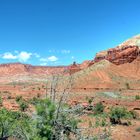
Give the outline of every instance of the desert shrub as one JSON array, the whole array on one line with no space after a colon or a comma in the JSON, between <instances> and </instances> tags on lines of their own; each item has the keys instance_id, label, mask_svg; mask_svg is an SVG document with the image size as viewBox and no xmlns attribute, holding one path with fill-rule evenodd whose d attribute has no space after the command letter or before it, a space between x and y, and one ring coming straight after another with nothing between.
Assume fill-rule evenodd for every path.
<instances>
[{"instance_id":1,"label":"desert shrub","mask_svg":"<svg viewBox=\"0 0 140 140\"><path fill-rule=\"evenodd\" d=\"M29 103L33 105L38 105L36 104L40 101L39 100L37 97L33 97L33 98L29 100Z\"/></svg>"},{"instance_id":2,"label":"desert shrub","mask_svg":"<svg viewBox=\"0 0 140 140\"><path fill-rule=\"evenodd\" d=\"M129 83L125 83L126 87L126 89L130 89L130 84Z\"/></svg>"},{"instance_id":3,"label":"desert shrub","mask_svg":"<svg viewBox=\"0 0 140 140\"><path fill-rule=\"evenodd\" d=\"M44 99L39 101L36 106L37 116L36 125L37 133L36 135L38 136L37 139L45 139L47 138L48 140L55 139L61 139L63 133L64 138L65 137L69 137L70 133L72 133L76 131L74 130L78 128L77 127L78 121L72 116L68 113L67 113L62 110L59 113L58 111L57 104L56 104L48 99Z\"/></svg>"},{"instance_id":4,"label":"desert shrub","mask_svg":"<svg viewBox=\"0 0 140 140\"><path fill-rule=\"evenodd\" d=\"M135 128L137 129L134 131L139 132L140 132L140 127L137 127L139 128Z\"/></svg>"},{"instance_id":5,"label":"desert shrub","mask_svg":"<svg viewBox=\"0 0 140 140\"><path fill-rule=\"evenodd\" d=\"M22 96L17 96L16 98L16 102L20 102L22 100Z\"/></svg>"},{"instance_id":6,"label":"desert shrub","mask_svg":"<svg viewBox=\"0 0 140 140\"><path fill-rule=\"evenodd\" d=\"M89 105L91 105L91 104L93 100L94 99L90 98L88 100Z\"/></svg>"},{"instance_id":7,"label":"desert shrub","mask_svg":"<svg viewBox=\"0 0 140 140\"><path fill-rule=\"evenodd\" d=\"M100 102L96 104L94 108L94 113L96 114L100 114L104 112L104 110L105 106L101 103L103 102Z\"/></svg>"},{"instance_id":8,"label":"desert shrub","mask_svg":"<svg viewBox=\"0 0 140 140\"><path fill-rule=\"evenodd\" d=\"M10 95L6 98L8 99L12 99L12 97Z\"/></svg>"},{"instance_id":9,"label":"desert shrub","mask_svg":"<svg viewBox=\"0 0 140 140\"><path fill-rule=\"evenodd\" d=\"M86 97L86 101L87 101L89 105L91 105L93 101L93 97L90 97L90 99L87 95Z\"/></svg>"},{"instance_id":10,"label":"desert shrub","mask_svg":"<svg viewBox=\"0 0 140 140\"><path fill-rule=\"evenodd\" d=\"M133 119L138 119L139 117L139 115L136 111L132 110L130 111L129 111L132 116Z\"/></svg>"},{"instance_id":11,"label":"desert shrub","mask_svg":"<svg viewBox=\"0 0 140 140\"><path fill-rule=\"evenodd\" d=\"M140 100L140 95L136 95L135 98L135 100Z\"/></svg>"},{"instance_id":12,"label":"desert shrub","mask_svg":"<svg viewBox=\"0 0 140 140\"><path fill-rule=\"evenodd\" d=\"M3 102L1 96L0 99L0 106L2 106Z\"/></svg>"},{"instance_id":13,"label":"desert shrub","mask_svg":"<svg viewBox=\"0 0 140 140\"><path fill-rule=\"evenodd\" d=\"M119 91L121 92L122 90L120 87Z\"/></svg>"},{"instance_id":14,"label":"desert shrub","mask_svg":"<svg viewBox=\"0 0 140 140\"><path fill-rule=\"evenodd\" d=\"M113 124L121 124L121 119L127 119L132 118L132 114L128 111L127 110L126 108L122 107L112 107L110 111L110 115L109 113L110 117L109 115L110 119L110 122Z\"/></svg>"},{"instance_id":15,"label":"desert shrub","mask_svg":"<svg viewBox=\"0 0 140 140\"><path fill-rule=\"evenodd\" d=\"M40 96L40 93L37 93L37 98L40 98L41 94Z\"/></svg>"},{"instance_id":16,"label":"desert shrub","mask_svg":"<svg viewBox=\"0 0 140 140\"><path fill-rule=\"evenodd\" d=\"M24 136L24 134L26 131L29 131L29 118L27 115L23 114L20 112L11 111L4 108L2 109L0 109L0 139L2 140L6 140L10 138L11 137L16 137L22 139L20 140L25 139L27 139ZM27 122L28 120L28 123L25 124L25 122ZM27 129L28 127L28 130Z\"/></svg>"},{"instance_id":17,"label":"desert shrub","mask_svg":"<svg viewBox=\"0 0 140 140\"><path fill-rule=\"evenodd\" d=\"M102 128L103 127L108 125L107 119L106 118L102 118L101 123Z\"/></svg>"},{"instance_id":18,"label":"desert shrub","mask_svg":"<svg viewBox=\"0 0 140 140\"><path fill-rule=\"evenodd\" d=\"M28 107L28 105L25 101L21 101L20 100L19 105L21 111L25 111Z\"/></svg>"}]
</instances>

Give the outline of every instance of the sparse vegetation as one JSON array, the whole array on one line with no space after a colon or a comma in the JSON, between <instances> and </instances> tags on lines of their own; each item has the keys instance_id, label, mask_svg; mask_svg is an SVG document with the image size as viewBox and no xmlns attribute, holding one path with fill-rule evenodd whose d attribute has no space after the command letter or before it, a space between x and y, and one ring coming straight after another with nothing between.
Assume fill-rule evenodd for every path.
<instances>
[{"instance_id":1,"label":"sparse vegetation","mask_svg":"<svg viewBox=\"0 0 140 140\"><path fill-rule=\"evenodd\" d=\"M37 98L40 98L41 94L40 96L40 93L37 93Z\"/></svg>"},{"instance_id":2,"label":"sparse vegetation","mask_svg":"<svg viewBox=\"0 0 140 140\"><path fill-rule=\"evenodd\" d=\"M91 105L93 101L93 98L86 97L86 101L87 100L89 105Z\"/></svg>"},{"instance_id":3,"label":"sparse vegetation","mask_svg":"<svg viewBox=\"0 0 140 140\"><path fill-rule=\"evenodd\" d=\"M8 110L4 108L2 109L0 109L0 139L2 140L6 140L11 137L18 138L21 140L25 140L25 139L27 140L27 137L25 137L25 133L26 135L27 131L30 131L30 126L29 128L31 121L30 123L30 118L25 114L19 112L11 111Z\"/></svg>"},{"instance_id":4,"label":"sparse vegetation","mask_svg":"<svg viewBox=\"0 0 140 140\"><path fill-rule=\"evenodd\" d=\"M136 111L132 110L130 111L129 111L132 116L133 119L139 119L139 115Z\"/></svg>"},{"instance_id":5,"label":"sparse vegetation","mask_svg":"<svg viewBox=\"0 0 140 140\"><path fill-rule=\"evenodd\" d=\"M94 112L95 114L99 114L103 113L105 107L104 106L101 102L100 102L96 104L94 108Z\"/></svg>"},{"instance_id":6,"label":"sparse vegetation","mask_svg":"<svg viewBox=\"0 0 140 140\"><path fill-rule=\"evenodd\" d=\"M16 98L16 102L20 102L22 100L22 96L17 96Z\"/></svg>"},{"instance_id":7,"label":"sparse vegetation","mask_svg":"<svg viewBox=\"0 0 140 140\"><path fill-rule=\"evenodd\" d=\"M12 97L10 95L6 98L8 99L12 99Z\"/></svg>"},{"instance_id":8,"label":"sparse vegetation","mask_svg":"<svg viewBox=\"0 0 140 140\"><path fill-rule=\"evenodd\" d=\"M135 100L140 100L140 95L136 95L135 98Z\"/></svg>"},{"instance_id":9,"label":"sparse vegetation","mask_svg":"<svg viewBox=\"0 0 140 140\"><path fill-rule=\"evenodd\" d=\"M140 132L140 127L138 127L137 129L136 127L136 132Z\"/></svg>"},{"instance_id":10,"label":"sparse vegetation","mask_svg":"<svg viewBox=\"0 0 140 140\"><path fill-rule=\"evenodd\" d=\"M121 121L123 119L129 119L133 117L132 115L133 114L129 112L126 108L122 107L112 107L110 111L110 115L109 113L110 117L109 115L110 119L110 122L113 124L122 124Z\"/></svg>"},{"instance_id":11,"label":"sparse vegetation","mask_svg":"<svg viewBox=\"0 0 140 140\"><path fill-rule=\"evenodd\" d=\"M3 102L1 96L0 99L0 106L2 106Z\"/></svg>"},{"instance_id":12,"label":"sparse vegetation","mask_svg":"<svg viewBox=\"0 0 140 140\"><path fill-rule=\"evenodd\" d=\"M24 101L20 101L19 104L20 109L21 111L25 111L28 107L28 103Z\"/></svg>"},{"instance_id":13,"label":"sparse vegetation","mask_svg":"<svg viewBox=\"0 0 140 140\"><path fill-rule=\"evenodd\" d=\"M125 85L126 85L126 89L128 89L129 91L130 87L130 84L126 82Z\"/></svg>"},{"instance_id":14,"label":"sparse vegetation","mask_svg":"<svg viewBox=\"0 0 140 140\"><path fill-rule=\"evenodd\" d=\"M29 103L33 105L36 105L38 102L39 101L37 97L33 97L33 98L29 100Z\"/></svg>"}]
</instances>

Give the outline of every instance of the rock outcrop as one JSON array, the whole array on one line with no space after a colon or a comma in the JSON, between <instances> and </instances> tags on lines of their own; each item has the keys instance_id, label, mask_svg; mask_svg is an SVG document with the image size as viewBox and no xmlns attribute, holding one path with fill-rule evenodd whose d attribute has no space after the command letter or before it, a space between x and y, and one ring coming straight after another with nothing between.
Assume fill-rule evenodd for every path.
<instances>
[{"instance_id":1,"label":"rock outcrop","mask_svg":"<svg viewBox=\"0 0 140 140\"><path fill-rule=\"evenodd\" d=\"M121 48L119 47L113 48L108 50L108 51L105 52L100 54L100 53L96 55L95 60L95 62L98 62L104 59L108 60L108 61L117 65L123 64L126 63L130 63L136 59L139 55L139 47L137 46L125 46Z\"/></svg>"},{"instance_id":2,"label":"rock outcrop","mask_svg":"<svg viewBox=\"0 0 140 140\"><path fill-rule=\"evenodd\" d=\"M135 60L138 56L139 54L139 50L138 46L127 46L120 49L120 48L111 49L107 51L107 53L106 60L107 60L117 65L123 64L126 63L130 63Z\"/></svg>"},{"instance_id":3,"label":"rock outcrop","mask_svg":"<svg viewBox=\"0 0 140 140\"><path fill-rule=\"evenodd\" d=\"M70 75L81 70L80 65L78 64L75 63L77 62L73 62L73 64L68 67L68 70Z\"/></svg>"},{"instance_id":4,"label":"rock outcrop","mask_svg":"<svg viewBox=\"0 0 140 140\"><path fill-rule=\"evenodd\" d=\"M140 35L138 35L126 41L115 48L112 48L106 51L104 51L97 53L95 59L94 58L95 63L105 59L114 64L118 65L126 63L131 63L133 61L139 56L140 52Z\"/></svg>"},{"instance_id":5,"label":"rock outcrop","mask_svg":"<svg viewBox=\"0 0 140 140\"><path fill-rule=\"evenodd\" d=\"M72 62L74 63L68 67L69 74L72 74L79 71L87 68L95 63L94 60L85 60L87 61L82 62L84 63L78 64L76 62Z\"/></svg>"}]
</instances>

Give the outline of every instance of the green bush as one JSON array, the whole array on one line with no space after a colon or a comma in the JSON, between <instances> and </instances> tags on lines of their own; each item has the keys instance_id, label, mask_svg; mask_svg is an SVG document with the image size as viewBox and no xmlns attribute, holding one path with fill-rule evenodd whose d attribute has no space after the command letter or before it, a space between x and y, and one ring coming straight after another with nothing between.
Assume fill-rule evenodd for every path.
<instances>
[{"instance_id":1,"label":"green bush","mask_svg":"<svg viewBox=\"0 0 140 140\"><path fill-rule=\"evenodd\" d=\"M86 96L86 99L89 105L91 105L92 101L93 103L93 98L88 98L90 97Z\"/></svg>"},{"instance_id":2,"label":"green bush","mask_svg":"<svg viewBox=\"0 0 140 140\"><path fill-rule=\"evenodd\" d=\"M16 102L20 102L22 100L22 96L17 96L16 98Z\"/></svg>"},{"instance_id":3,"label":"green bush","mask_svg":"<svg viewBox=\"0 0 140 140\"><path fill-rule=\"evenodd\" d=\"M33 98L29 100L29 103L33 105L37 105L40 100L36 97L33 97Z\"/></svg>"},{"instance_id":4,"label":"green bush","mask_svg":"<svg viewBox=\"0 0 140 140\"><path fill-rule=\"evenodd\" d=\"M3 102L1 96L0 99L0 106L2 106Z\"/></svg>"},{"instance_id":5,"label":"green bush","mask_svg":"<svg viewBox=\"0 0 140 140\"><path fill-rule=\"evenodd\" d=\"M25 101L21 101L20 100L19 105L21 111L25 111L28 107L28 105Z\"/></svg>"},{"instance_id":6,"label":"green bush","mask_svg":"<svg viewBox=\"0 0 140 140\"><path fill-rule=\"evenodd\" d=\"M66 137L77 128L78 121L74 118L71 116L70 118L70 114L68 114L62 111L62 109L59 113L57 109L57 104L55 104L48 99L43 99L45 100L40 100L40 102L38 102L36 106L37 116L38 114L36 127L37 129L37 135L39 140L46 139L47 137L47 140L56 139L61 139L62 132L64 131L64 134Z\"/></svg>"},{"instance_id":7,"label":"green bush","mask_svg":"<svg viewBox=\"0 0 140 140\"><path fill-rule=\"evenodd\" d=\"M136 95L135 98L135 100L140 100L140 95Z\"/></svg>"},{"instance_id":8,"label":"green bush","mask_svg":"<svg viewBox=\"0 0 140 140\"><path fill-rule=\"evenodd\" d=\"M128 112L126 108L122 107L112 107L109 114L110 116L110 122L113 124L121 124L121 119L128 119L133 117L131 113L129 111Z\"/></svg>"},{"instance_id":9,"label":"green bush","mask_svg":"<svg viewBox=\"0 0 140 140\"><path fill-rule=\"evenodd\" d=\"M136 132L140 132L140 127L138 127L137 129L136 127Z\"/></svg>"},{"instance_id":10,"label":"green bush","mask_svg":"<svg viewBox=\"0 0 140 140\"><path fill-rule=\"evenodd\" d=\"M94 108L94 113L96 114L100 114L104 112L104 108L105 108L103 104L101 103L103 102L100 102L96 104Z\"/></svg>"},{"instance_id":11,"label":"green bush","mask_svg":"<svg viewBox=\"0 0 140 140\"><path fill-rule=\"evenodd\" d=\"M20 112L11 111L4 108L3 108L1 109L0 110L0 140L3 140L10 139L10 137L21 139L24 140L22 139L26 139L28 138L24 136L30 131L31 134L31 130L28 129L30 129L29 125L31 122L30 123L30 118L26 115Z\"/></svg>"}]
</instances>

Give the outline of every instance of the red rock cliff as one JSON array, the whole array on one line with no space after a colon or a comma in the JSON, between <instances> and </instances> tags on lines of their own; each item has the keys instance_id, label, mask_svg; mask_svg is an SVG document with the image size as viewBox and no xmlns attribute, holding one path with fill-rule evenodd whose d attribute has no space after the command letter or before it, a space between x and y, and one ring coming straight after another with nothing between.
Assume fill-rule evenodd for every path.
<instances>
[{"instance_id":1,"label":"red rock cliff","mask_svg":"<svg viewBox=\"0 0 140 140\"><path fill-rule=\"evenodd\" d=\"M106 51L104 51L97 53L97 54L94 60L96 62L98 62L104 59L105 59L117 65L123 64L126 63L130 63L136 59L139 56L140 52L139 54L140 50L140 35L137 35L121 44L115 48L110 49Z\"/></svg>"}]
</instances>

